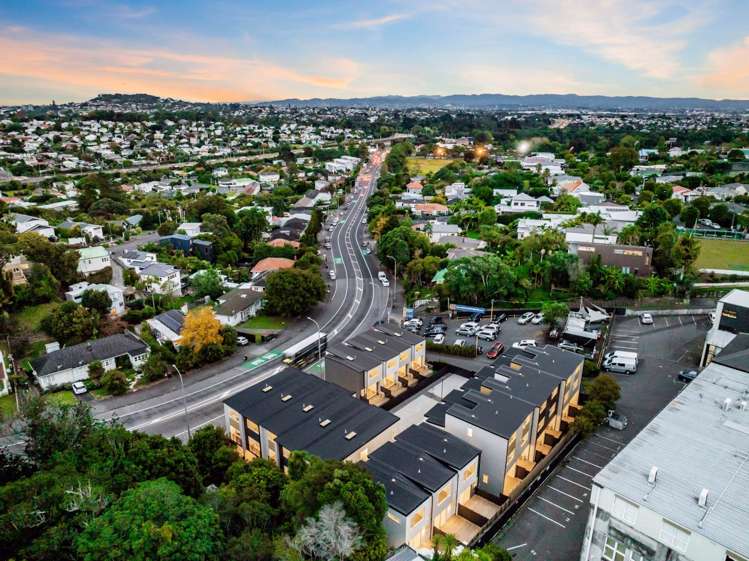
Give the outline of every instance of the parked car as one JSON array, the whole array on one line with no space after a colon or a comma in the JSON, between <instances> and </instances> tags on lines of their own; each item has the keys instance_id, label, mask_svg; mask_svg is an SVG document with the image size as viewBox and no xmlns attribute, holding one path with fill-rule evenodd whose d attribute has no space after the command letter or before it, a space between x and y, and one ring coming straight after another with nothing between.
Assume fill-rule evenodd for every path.
<instances>
[{"instance_id":1,"label":"parked car","mask_svg":"<svg viewBox=\"0 0 749 561\"><path fill-rule=\"evenodd\" d=\"M477 322L473 321L469 321L461 324L460 323L460 328L468 328L479 329L481 325Z\"/></svg>"},{"instance_id":2,"label":"parked car","mask_svg":"<svg viewBox=\"0 0 749 561\"><path fill-rule=\"evenodd\" d=\"M405 326L409 326L414 325L420 328L423 326L423 320L419 318L411 318L413 319L406 320L403 325Z\"/></svg>"},{"instance_id":3,"label":"parked car","mask_svg":"<svg viewBox=\"0 0 749 561\"><path fill-rule=\"evenodd\" d=\"M501 323L507 320L507 314L503 313L499 313L492 319L492 323Z\"/></svg>"},{"instance_id":4,"label":"parked car","mask_svg":"<svg viewBox=\"0 0 749 561\"><path fill-rule=\"evenodd\" d=\"M473 326L469 325L461 325L456 331L456 335L463 335L467 336L472 337L476 334L477 328Z\"/></svg>"},{"instance_id":5,"label":"parked car","mask_svg":"<svg viewBox=\"0 0 749 561\"><path fill-rule=\"evenodd\" d=\"M628 425L628 418L612 410L609 410L608 415L606 421L609 426L610 427L616 430L625 430Z\"/></svg>"},{"instance_id":6,"label":"parked car","mask_svg":"<svg viewBox=\"0 0 749 561\"><path fill-rule=\"evenodd\" d=\"M533 339L525 339L512 344L512 348L523 350L530 347L536 347L536 341Z\"/></svg>"},{"instance_id":7,"label":"parked car","mask_svg":"<svg viewBox=\"0 0 749 561\"><path fill-rule=\"evenodd\" d=\"M613 358L604 360L602 364L602 368L607 371L612 372L632 375L636 373L638 365L638 361L636 359L625 357L614 356Z\"/></svg>"},{"instance_id":8,"label":"parked car","mask_svg":"<svg viewBox=\"0 0 749 561\"><path fill-rule=\"evenodd\" d=\"M383 287L389 287L389 282L387 278L383 278L385 279L380 279Z\"/></svg>"},{"instance_id":9,"label":"parked car","mask_svg":"<svg viewBox=\"0 0 749 561\"><path fill-rule=\"evenodd\" d=\"M445 335L442 333L437 333L433 335L432 341L436 344L444 344L445 340Z\"/></svg>"},{"instance_id":10,"label":"parked car","mask_svg":"<svg viewBox=\"0 0 749 561\"><path fill-rule=\"evenodd\" d=\"M454 346L460 347L464 347L466 343L465 339L459 338L460 339L456 339L454 343Z\"/></svg>"},{"instance_id":11,"label":"parked car","mask_svg":"<svg viewBox=\"0 0 749 561\"><path fill-rule=\"evenodd\" d=\"M531 321L532 324L537 325L543 322L544 317L543 313L539 313L535 315Z\"/></svg>"},{"instance_id":12,"label":"parked car","mask_svg":"<svg viewBox=\"0 0 749 561\"><path fill-rule=\"evenodd\" d=\"M486 353L487 358L491 359L495 359L502 354L505 348L503 342L495 342Z\"/></svg>"},{"instance_id":13,"label":"parked car","mask_svg":"<svg viewBox=\"0 0 749 561\"><path fill-rule=\"evenodd\" d=\"M334 270L330 270L329 272L329 276L331 280L336 280L336 274Z\"/></svg>"},{"instance_id":14,"label":"parked car","mask_svg":"<svg viewBox=\"0 0 749 561\"><path fill-rule=\"evenodd\" d=\"M444 324L444 319L440 316L436 316L432 317L429 323L431 325L440 324Z\"/></svg>"},{"instance_id":15,"label":"parked car","mask_svg":"<svg viewBox=\"0 0 749 561\"><path fill-rule=\"evenodd\" d=\"M640 320L643 325L651 325L654 323L652 315L649 313L644 313L640 315Z\"/></svg>"},{"instance_id":16,"label":"parked car","mask_svg":"<svg viewBox=\"0 0 749 561\"><path fill-rule=\"evenodd\" d=\"M243 336L238 336L237 339L237 344L241 346L245 346L249 344L249 340L245 337Z\"/></svg>"},{"instance_id":17,"label":"parked car","mask_svg":"<svg viewBox=\"0 0 749 561\"><path fill-rule=\"evenodd\" d=\"M714 325L716 321L717 317L717 315L715 311L711 312L710 311L709 318L710 322Z\"/></svg>"},{"instance_id":18,"label":"parked car","mask_svg":"<svg viewBox=\"0 0 749 561\"><path fill-rule=\"evenodd\" d=\"M86 385L81 381L76 381L78 382L74 382L71 386L72 390L75 395L80 395L88 392Z\"/></svg>"},{"instance_id":19,"label":"parked car","mask_svg":"<svg viewBox=\"0 0 749 561\"><path fill-rule=\"evenodd\" d=\"M432 324L428 326L426 330L427 332L444 333L447 331L447 326L443 324Z\"/></svg>"},{"instance_id":20,"label":"parked car","mask_svg":"<svg viewBox=\"0 0 749 561\"><path fill-rule=\"evenodd\" d=\"M534 318L535 314L532 312L527 312L523 314L518 318L518 324L522 325L526 324Z\"/></svg>"},{"instance_id":21,"label":"parked car","mask_svg":"<svg viewBox=\"0 0 749 561\"><path fill-rule=\"evenodd\" d=\"M482 312L476 312L471 315L471 321L476 322L480 322L480 321L483 317L484 313Z\"/></svg>"},{"instance_id":22,"label":"parked car","mask_svg":"<svg viewBox=\"0 0 749 561\"><path fill-rule=\"evenodd\" d=\"M637 365L639 362L639 355L634 352L616 350L618 351L609 352L604 355L604 361L610 361L616 358L621 358L634 360Z\"/></svg>"},{"instance_id":23,"label":"parked car","mask_svg":"<svg viewBox=\"0 0 749 561\"><path fill-rule=\"evenodd\" d=\"M483 340L490 341L495 341L497 337L497 332L492 329L483 328L476 332L476 337Z\"/></svg>"},{"instance_id":24,"label":"parked car","mask_svg":"<svg viewBox=\"0 0 749 561\"><path fill-rule=\"evenodd\" d=\"M684 369L679 372L677 377L678 381L688 383L694 380L698 376L698 371L689 369Z\"/></svg>"}]
</instances>

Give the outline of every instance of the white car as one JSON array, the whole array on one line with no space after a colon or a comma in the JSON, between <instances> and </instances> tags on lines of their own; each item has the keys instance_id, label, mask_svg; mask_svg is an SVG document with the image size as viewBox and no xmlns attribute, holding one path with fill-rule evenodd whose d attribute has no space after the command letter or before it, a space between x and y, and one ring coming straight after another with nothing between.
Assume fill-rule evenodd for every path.
<instances>
[{"instance_id":1,"label":"white car","mask_svg":"<svg viewBox=\"0 0 749 561\"><path fill-rule=\"evenodd\" d=\"M379 271L378 274L378 279L382 281L383 280L387 280L387 276L385 272L381 271Z\"/></svg>"},{"instance_id":2,"label":"white car","mask_svg":"<svg viewBox=\"0 0 749 561\"><path fill-rule=\"evenodd\" d=\"M536 341L532 339L526 339L514 343L512 344L512 348L523 350L530 347L536 347Z\"/></svg>"},{"instance_id":3,"label":"white car","mask_svg":"<svg viewBox=\"0 0 749 561\"><path fill-rule=\"evenodd\" d=\"M73 383L71 387L74 394L79 395L86 393L88 391L86 386L82 381L78 381Z\"/></svg>"},{"instance_id":4,"label":"white car","mask_svg":"<svg viewBox=\"0 0 749 561\"><path fill-rule=\"evenodd\" d=\"M388 282L387 278L381 278L380 280L382 284L383 287L389 287L389 280Z\"/></svg>"},{"instance_id":5,"label":"white car","mask_svg":"<svg viewBox=\"0 0 749 561\"><path fill-rule=\"evenodd\" d=\"M249 344L249 340L245 337L243 336L238 336L237 339L237 344L241 346L245 346Z\"/></svg>"},{"instance_id":6,"label":"white car","mask_svg":"<svg viewBox=\"0 0 749 561\"><path fill-rule=\"evenodd\" d=\"M413 318L408 320L407 320L402 324L405 326L413 326L419 328L423 327L423 320L419 318Z\"/></svg>"},{"instance_id":7,"label":"white car","mask_svg":"<svg viewBox=\"0 0 749 561\"><path fill-rule=\"evenodd\" d=\"M644 313L640 315L640 320L643 325L651 325L654 323L652 315L649 313Z\"/></svg>"},{"instance_id":8,"label":"white car","mask_svg":"<svg viewBox=\"0 0 749 561\"><path fill-rule=\"evenodd\" d=\"M336 280L336 274L334 270L330 270L329 272L329 276L331 280Z\"/></svg>"},{"instance_id":9,"label":"white car","mask_svg":"<svg viewBox=\"0 0 749 561\"><path fill-rule=\"evenodd\" d=\"M464 347L466 342L465 341L464 339L456 339L454 343L454 346L460 347Z\"/></svg>"},{"instance_id":10,"label":"white car","mask_svg":"<svg viewBox=\"0 0 749 561\"><path fill-rule=\"evenodd\" d=\"M432 339L435 344L444 344L445 340L445 335L441 333L437 333Z\"/></svg>"},{"instance_id":11,"label":"white car","mask_svg":"<svg viewBox=\"0 0 749 561\"><path fill-rule=\"evenodd\" d=\"M476 337L483 340L492 341L496 340L497 336L496 330L483 328L476 333Z\"/></svg>"},{"instance_id":12,"label":"white car","mask_svg":"<svg viewBox=\"0 0 749 561\"><path fill-rule=\"evenodd\" d=\"M518 319L518 324L525 325L535 317L535 315L533 312L528 312L521 315Z\"/></svg>"},{"instance_id":13,"label":"white car","mask_svg":"<svg viewBox=\"0 0 749 561\"><path fill-rule=\"evenodd\" d=\"M460 325L460 328L467 328L477 330L480 326L478 322L470 321L469 322L465 322Z\"/></svg>"},{"instance_id":14,"label":"white car","mask_svg":"<svg viewBox=\"0 0 749 561\"><path fill-rule=\"evenodd\" d=\"M543 322L544 317L542 313L539 313L535 315L531 321L532 324L537 325Z\"/></svg>"},{"instance_id":15,"label":"white car","mask_svg":"<svg viewBox=\"0 0 749 561\"><path fill-rule=\"evenodd\" d=\"M473 325L464 324L460 326L456 331L456 335L463 335L471 337L475 335L478 329Z\"/></svg>"}]
</instances>

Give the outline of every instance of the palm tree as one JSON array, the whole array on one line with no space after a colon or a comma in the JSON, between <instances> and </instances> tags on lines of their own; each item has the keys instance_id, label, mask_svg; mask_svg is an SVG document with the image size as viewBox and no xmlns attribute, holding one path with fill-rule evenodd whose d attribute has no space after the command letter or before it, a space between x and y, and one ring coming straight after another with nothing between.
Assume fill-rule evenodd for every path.
<instances>
[{"instance_id":1,"label":"palm tree","mask_svg":"<svg viewBox=\"0 0 749 561\"><path fill-rule=\"evenodd\" d=\"M452 534L434 534L433 539L435 554L439 556L439 561L452 561L454 549L458 546L459 542Z\"/></svg>"}]
</instances>

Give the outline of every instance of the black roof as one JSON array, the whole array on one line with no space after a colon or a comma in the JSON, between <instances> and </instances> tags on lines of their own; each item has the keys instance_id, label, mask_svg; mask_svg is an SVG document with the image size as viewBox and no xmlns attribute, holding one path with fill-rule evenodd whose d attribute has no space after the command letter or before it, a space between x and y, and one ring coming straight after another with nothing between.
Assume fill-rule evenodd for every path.
<instances>
[{"instance_id":1,"label":"black roof","mask_svg":"<svg viewBox=\"0 0 749 561\"><path fill-rule=\"evenodd\" d=\"M389 506L395 510L406 516L424 503L431 495L398 473L394 473L389 467L375 460L371 460L361 464L369 471L374 480L382 484L385 488L386 499Z\"/></svg>"},{"instance_id":2,"label":"black roof","mask_svg":"<svg viewBox=\"0 0 749 561\"><path fill-rule=\"evenodd\" d=\"M480 455L480 450L459 438L427 423L412 425L397 436L397 441L410 443L435 459L455 470L459 470L463 468Z\"/></svg>"},{"instance_id":3,"label":"black roof","mask_svg":"<svg viewBox=\"0 0 749 561\"><path fill-rule=\"evenodd\" d=\"M276 435L277 443L289 450L304 450L326 459L344 459L397 422L398 418L393 414L354 398L345 389L294 368L287 368L264 382L246 389L226 399L225 404Z\"/></svg>"},{"instance_id":4,"label":"black roof","mask_svg":"<svg viewBox=\"0 0 749 561\"><path fill-rule=\"evenodd\" d=\"M180 310L168 310L156 316L152 319L157 320L173 332L178 334L181 332L184 322L185 316Z\"/></svg>"},{"instance_id":5,"label":"black roof","mask_svg":"<svg viewBox=\"0 0 749 561\"><path fill-rule=\"evenodd\" d=\"M745 372L749 372L749 334L740 333L736 335L732 341L713 359L713 362Z\"/></svg>"},{"instance_id":6,"label":"black roof","mask_svg":"<svg viewBox=\"0 0 749 561\"><path fill-rule=\"evenodd\" d=\"M436 492L455 476L455 471L445 466L418 448L406 442L397 440L393 442L388 442L373 452L369 454L369 461L381 466L388 473L398 473L423 489L432 493Z\"/></svg>"},{"instance_id":7,"label":"black roof","mask_svg":"<svg viewBox=\"0 0 749 561\"><path fill-rule=\"evenodd\" d=\"M42 376L88 364L95 361L99 361L127 354L134 355L139 355L147 352L148 346L131 332L125 332L67 347L51 352L35 359L31 363L34 371L38 376Z\"/></svg>"},{"instance_id":8,"label":"black roof","mask_svg":"<svg viewBox=\"0 0 749 561\"><path fill-rule=\"evenodd\" d=\"M329 345L328 352L332 359L344 364L353 370L361 372L369 370L409 349L416 344L423 342L424 338L403 330L396 330L379 327L370 329L355 336L343 343Z\"/></svg>"}]
</instances>

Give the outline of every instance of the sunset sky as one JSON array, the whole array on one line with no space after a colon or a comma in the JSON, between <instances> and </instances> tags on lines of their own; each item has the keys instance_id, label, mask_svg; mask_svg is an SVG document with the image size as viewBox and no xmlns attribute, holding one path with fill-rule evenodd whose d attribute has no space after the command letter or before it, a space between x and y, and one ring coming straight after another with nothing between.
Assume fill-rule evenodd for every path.
<instances>
[{"instance_id":1,"label":"sunset sky","mask_svg":"<svg viewBox=\"0 0 749 561\"><path fill-rule=\"evenodd\" d=\"M0 5L0 104L83 100L102 92L148 93L191 100L245 101L298 97L355 97L390 94L511 93L565 93L622 95L687 96L749 99L749 0L521 0L295 1L187 0L114 2L94 0L1 0Z\"/></svg>"}]
</instances>

